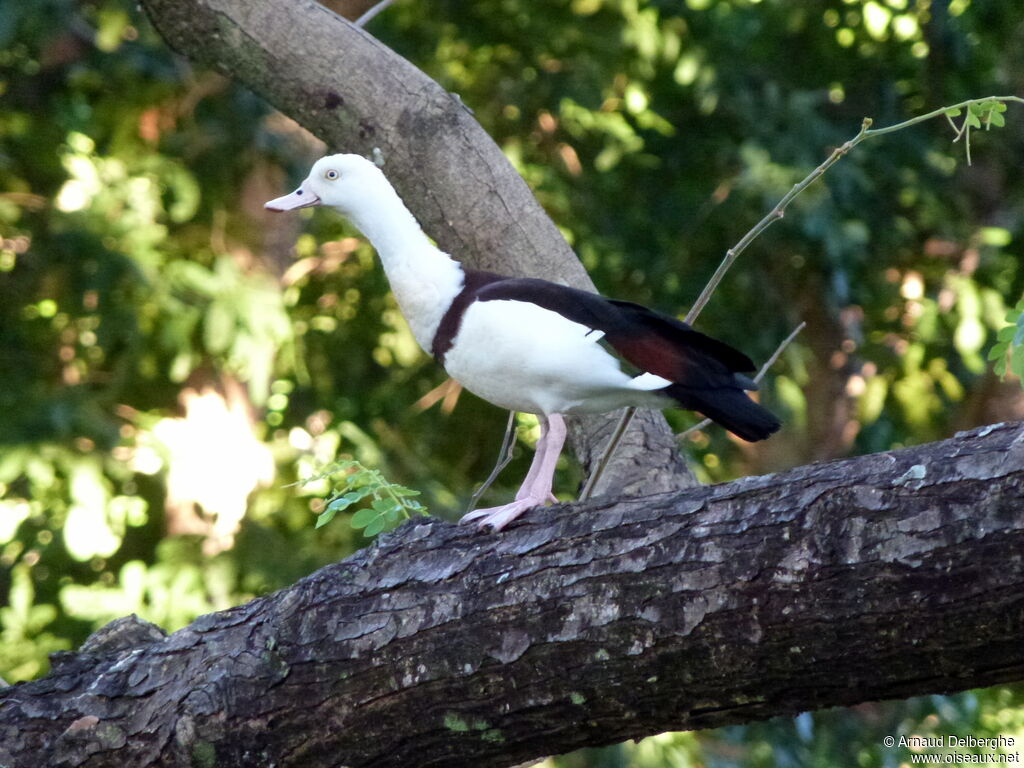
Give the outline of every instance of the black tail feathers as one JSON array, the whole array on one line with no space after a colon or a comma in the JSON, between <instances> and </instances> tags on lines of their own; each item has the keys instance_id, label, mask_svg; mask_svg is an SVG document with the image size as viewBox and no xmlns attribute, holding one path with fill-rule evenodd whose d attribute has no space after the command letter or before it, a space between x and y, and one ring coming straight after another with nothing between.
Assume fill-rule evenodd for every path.
<instances>
[{"instance_id":1,"label":"black tail feathers","mask_svg":"<svg viewBox=\"0 0 1024 768\"><path fill-rule=\"evenodd\" d=\"M782 424L775 415L754 401L739 387L723 387L712 389L699 389L687 387L681 384L674 384L661 390L671 396L684 408L698 411L743 439L752 442L765 439L778 430Z\"/></svg>"}]
</instances>

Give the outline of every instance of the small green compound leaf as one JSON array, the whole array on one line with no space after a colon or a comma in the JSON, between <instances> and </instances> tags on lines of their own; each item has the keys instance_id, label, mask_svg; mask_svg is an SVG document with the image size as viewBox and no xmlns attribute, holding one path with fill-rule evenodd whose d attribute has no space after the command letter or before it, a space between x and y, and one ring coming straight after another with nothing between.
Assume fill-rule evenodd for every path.
<instances>
[{"instance_id":1,"label":"small green compound leaf","mask_svg":"<svg viewBox=\"0 0 1024 768\"><path fill-rule=\"evenodd\" d=\"M997 127L1001 127L1005 126L1005 119L1001 113L997 111L989 112L989 120L990 124Z\"/></svg>"},{"instance_id":2,"label":"small green compound leaf","mask_svg":"<svg viewBox=\"0 0 1024 768\"><path fill-rule=\"evenodd\" d=\"M355 464L358 464L353 460L339 460L312 476L295 482L284 487L304 486L339 473L346 472Z\"/></svg>"},{"instance_id":3,"label":"small green compound leaf","mask_svg":"<svg viewBox=\"0 0 1024 768\"><path fill-rule=\"evenodd\" d=\"M997 333L997 343L993 346L988 355L989 361L994 361L993 370L1000 378L1005 378L1008 369L1020 378L1024 387L1024 310L1024 299L1006 315L1006 321L1010 324L1000 329Z\"/></svg>"},{"instance_id":4,"label":"small green compound leaf","mask_svg":"<svg viewBox=\"0 0 1024 768\"><path fill-rule=\"evenodd\" d=\"M343 511L353 503L353 500L342 496L342 497L334 499L326 506L326 511L335 512Z\"/></svg>"},{"instance_id":5,"label":"small green compound leaf","mask_svg":"<svg viewBox=\"0 0 1024 768\"><path fill-rule=\"evenodd\" d=\"M348 479L348 486L354 488L371 488L377 483L372 472L365 470L354 472Z\"/></svg>"},{"instance_id":6,"label":"small green compound leaf","mask_svg":"<svg viewBox=\"0 0 1024 768\"><path fill-rule=\"evenodd\" d=\"M365 508L357 511L352 517L351 524L353 528L365 528L380 517L380 513L376 510L372 508Z\"/></svg>"},{"instance_id":7,"label":"small green compound leaf","mask_svg":"<svg viewBox=\"0 0 1024 768\"><path fill-rule=\"evenodd\" d=\"M1012 339L1012 345L1015 350L1024 346L1024 314L1020 314L1016 319L1015 324L1015 332Z\"/></svg>"},{"instance_id":8,"label":"small green compound leaf","mask_svg":"<svg viewBox=\"0 0 1024 768\"><path fill-rule=\"evenodd\" d=\"M1021 380L1023 386L1024 384L1024 349L1018 348L1016 349L1017 354L1011 355L1010 362L1010 367L1013 373Z\"/></svg>"},{"instance_id":9,"label":"small green compound leaf","mask_svg":"<svg viewBox=\"0 0 1024 768\"><path fill-rule=\"evenodd\" d=\"M401 503L391 498L378 498L373 501L371 505L372 509L378 513L383 515L387 515L401 510Z\"/></svg>"},{"instance_id":10,"label":"small green compound leaf","mask_svg":"<svg viewBox=\"0 0 1024 768\"><path fill-rule=\"evenodd\" d=\"M318 516L315 528L319 528L329 523L337 515L337 510L327 509Z\"/></svg>"},{"instance_id":11,"label":"small green compound leaf","mask_svg":"<svg viewBox=\"0 0 1024 768\"><path fill-rule=\"evenodd\" d=\"M349 509L359 502L372 497L370 506L356 511L350 520L353 529L363 529L364 535L371 537L395 527L405 518L410 518L412 513L427 515L426 506L412 498L420 495L419 491L388 481L380 471L367 468L355 460L343 460L337 462L324 471L297 484L303 484L340 474L343 485L330 497L324 510L318 517L316 527L321 527L331 521L337 513Z\"/></svg>"},{"instance_id":12,"label":"small green compound leaf","mask_svg":"<svg viewBox=\"0 0 1024 768\"><path fill-rule=\"evenodd\" d=\"M420 495L420 491L410 489L400 485L390 485L390 492L397 497L411 497Z\"/></svg>"},{"instance_id":13,"label":"small green compound leaf","mask_svg":"<svg viewBox=\"0 0 1024 768\"><path fill-rule=\"evenodd\" d=\"M345 493L343 497L353 503L360 501L370 495L373 491L373 489L369 487L364 487Z\"/></svg>"},{"instance_id":14,"label":"small green compound leaf","mask_svg":"<svg viewBox=\"0 0 1024 768\"><path fill-rule=\"evenodd\" d=\"M387 519L383 516L379 516L364 528L364 535L367 537L374 537L383 531L387 524Z\"/></svg>"}]
</instances>

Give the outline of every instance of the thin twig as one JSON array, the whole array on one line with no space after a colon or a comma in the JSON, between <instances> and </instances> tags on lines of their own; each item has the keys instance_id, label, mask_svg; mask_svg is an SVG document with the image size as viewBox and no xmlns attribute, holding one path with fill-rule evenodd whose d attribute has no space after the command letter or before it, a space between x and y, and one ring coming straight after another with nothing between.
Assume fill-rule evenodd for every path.
<instances>
[{"instance_id":1,"label":"thin twig","mask_svg":"<svg viewBox=\"0 0 1024 768\"><path fill-rule=\"evenodd\" d=\"M972 105L993 101L998 102L1013 102L1024 104L1024 98L1016 96L991 96L966 100L962 102L937 109L925 114L894 125L867 131L866 137L872 137L894 132L942 115L951 110L968 108Z\"/></svg>"},{"instance_id":2,"label":"thin twig","mask_svg":"<svg viewBox=\"0 0 1024 768\"><path fill-rule=\"evenodd\" d=\"M957 104L940 108L894 125L871 130L872 118L864 118L858 134L833 151L826 160L787 193L772 210L749 231L736 245L729 249L713 275L687 314L685 321L692 325L720 283L726 273L742 252L769 226L783 217L789 203L861 142L867 138L894 132L942 115L949 119L948 112L955 109L966 109L968 113L960 133L966 133L968 165L970 160L968 119L971 105L993 101L1024 103L1024 98L1013 96L1002 96L967 100ZM586 500L609 463L622 437L635 414L636 407L628 407L623 413L594 471L586 484L579 500Z\"/></svg>"},{"instance_id":3,"label":"thin twig","mask_svg":"<svg viewBox=\"0 0 1024 768\"><path fill-rule=\"evenodd\" d=\"M872 123L871 118L864 118L860 132L853 138L833 150L829 157L801 181L793 186L767 215L760 220L752 229L745 234L737 244L727 251L725 256L713 275L686 316L686 322L692 324L703 309L727 272L738 257L758 236L772 224L784 217L785 210L793 199L801 193L866 137L870 134L869 129Z\"/></svg>"},{"instance_id":4,"label":"thin twig","mask_svg":"<svg viewBox=\"0 0 1024 768\"><path fill-rule=\"evenodd\" d=\"M579 498L580 501L585 501L590 498L599 480L603 474L615 451L619 442L632 419L637 409L632 406L626 409L612 433L595 469L588 478Z\"/></svg>"},{"instance_id":5,"label":"thin twig","mask_svg":"<svg viewBox=\"0 0 1024 768\"><path fill-rule=\"evenodd\" d=\"M785 209L791 201L861 141L867 133L873 121L865 117L858 135L834 150L828 158L803 180L794 186L765 217L743 236L739 242L729 250L687 314L685 320L689 324L693 324L728 271L739 256L749 245L758 236L773 223L783 217ZM580 500L589 498L588 490L592 490L611 459L621 438L635 414L637 408L629 407L624 412L598 464L587 483Z\"/></svg>"},{"instance_id":6,"label":"thin twig","mask_svg":"<svg viewBox=\"0 0 1024 768\"><path fill-rule=\"evenodd\" d=\"M865 118L858 134L833 151L826 160L787 193L771 211L748 232L734 247L730 249L714 274L686 316L686 322L693 323L730 267L751 242L773 223L782 218L789 203L835 164L840 159L865 139L892 133L939 116L946 116L949 111L956 109L966 109L969 117L971 105L992 101L1002 102L1011 101L1024 104L1024 98L1013 96L973 99L938 109L894 125L871 130L872 118ZM967 127L966 118L964 125L960 130L961 135Z\"/></svg>"},{"instance_id":7,"label":"thin twig","mask_svg":"<svg viewBox=\"0 0 1024 768\"><path fill-rule=\"evenodd\" d=\"M778 347L774 353L773 353L754 377L754 382L759 384L763 379L767 372L779 358L785 349L807 325L806 321L802 321Z\"/></svg>"},{"instance_id":8,"label":"thin twig","mask_svg":"<svg viewBox=\"0 0 1024 768\"><path fill-rule=\"evenodd\" d=\"M825 172L865 137L872 123L871 118L865 118L862 123L861 131L853 138L834 150L826 160L787 193L766 216L744 235L738 243L727 251L725 256L685 317L685 322L692 325L708 302L727 272L742 252L749 246L751 242L773 223L783 217L785 209L792 200ZM587 483L580 501L589 498L587 491L594 487L617 448L618 443L635 414L637 408L629 407L624 412L598 464Z\"/></svg>"},{"instance_id":9,"label":"thin twig","mask_svg":"<svg viewBox=\"0 0 1024 768\"><path fill-rule=\"evenodd\" d=\"M382 0L370 8L354 21L353 24L358 27L363 27L377 15L388 7L393 4L394 0Z\"/></svg>"},{"instance_id":10,"label":"thin twig","mask_svg":"<svg viewBox=\"0 0 1024 768\"><path fill-rule=\"evenodd\" d=\"M515 412L510 410L508 421L496 464L488 477L473 494L470 499L466 512L474 511L476 505L482 496L494 482L500 473L512 459L513 455L515 430L514 428Z\"/></svg>"},{"instance_id":11,"label":"thin twig","mask_svg":"<svg viewBox=\"0 0 1024 768\"><path fill-rule=\"evenodd\" d=\"M806 326L806 322L801 322L781 343L774 352L762 366L753 379L755 383L760 383L767 372L779 358L786 348ZM711 419L706 418L689 428L675 435L677 440L682 440L690 434L698 430L704 429L712 423Z\"/></svg>"}]
</instances>

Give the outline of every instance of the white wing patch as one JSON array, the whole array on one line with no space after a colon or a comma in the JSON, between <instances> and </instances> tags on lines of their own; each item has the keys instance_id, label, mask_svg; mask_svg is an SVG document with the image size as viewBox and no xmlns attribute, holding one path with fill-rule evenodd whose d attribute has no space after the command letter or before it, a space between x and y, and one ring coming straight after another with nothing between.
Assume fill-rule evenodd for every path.
<instances>
[{"instance_id":1,"label":"white wing patch","mask_svg":"<svg viewBox=\"0 0 1024 768\"><path fill-rule=\"evenodd\" d=\"M459 332L445 358L445 366L450 375L480 397L502 407L532 413L594 412L610 410L627 405L664 407L670 399L649 391L672 383L650 373L633 378L621 370L618 360L598 344L604 333L567 319L558 313L525 301L497 300L472 303L466 310Z\"/></svg>"}]
</instances>

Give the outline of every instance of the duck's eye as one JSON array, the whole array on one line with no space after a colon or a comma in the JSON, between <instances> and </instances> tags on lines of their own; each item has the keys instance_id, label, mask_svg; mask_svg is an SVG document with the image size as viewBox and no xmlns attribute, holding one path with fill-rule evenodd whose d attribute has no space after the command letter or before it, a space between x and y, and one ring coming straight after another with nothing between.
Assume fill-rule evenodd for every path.
<instances>
[{"instance_id":1,"label":"duck's eye","mask_svg":"<svg viewBox=\"0 0 1024 768\"><path fill-rule=\"evenodd\" d=\"M332 181L337 179L341 176L338 171L334 169L330 169L324 172L324 177L328 180Z\"/></svg>"}]
</instances>

